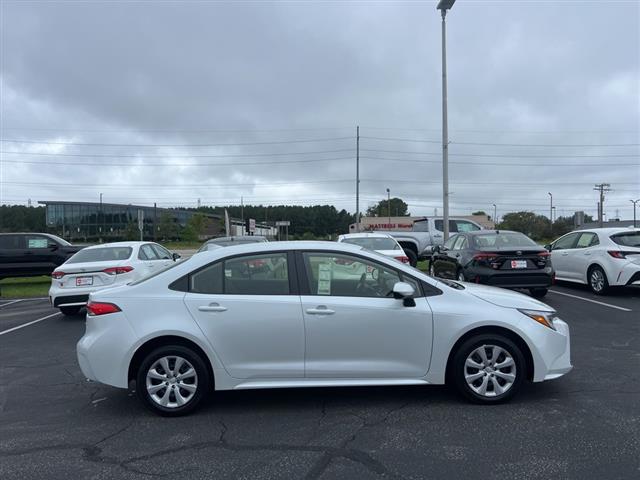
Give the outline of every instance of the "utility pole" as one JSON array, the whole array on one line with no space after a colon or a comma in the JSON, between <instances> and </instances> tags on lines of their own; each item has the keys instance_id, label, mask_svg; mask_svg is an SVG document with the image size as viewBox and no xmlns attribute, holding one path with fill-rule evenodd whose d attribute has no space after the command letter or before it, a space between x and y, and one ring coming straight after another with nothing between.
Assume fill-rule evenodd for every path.
<instances>
[{"instance_id":1,"label":"utility pole","mask_svg":"<svg viewBox=\"0 0 640 480\"><path fill-rule=\"evenodd\" d=\"M360 233L360 220L359 197L359 182L360 184L359 175L359 138L360 140L359 131L359 125L356 128L356 232Z\"/></svg>"},{"instance_id":2,"label":"utility pole","mask_svg":"<svg viewBox=\"0 0 640 480\"><path fill-rule=\"evenodd\" d=\"M388 198L388 226L389 224L388 228L392 228L390 226L391 223L390 218L391 209L390 198L390 190L388 187L386 190Z\"/></svg>"},{"instance_id":3,"label":"utility pole","mask_svg":"<svg viewBox=\"0 0 640 480\"><path fill-rule=\"evenodd\" d=\"M244 226L244 211L243 196L241 196L241 219Z\"/></svg>"},{"instance_id":4,"label":"utility pole","mask_svg":"<svg viewBox=\"0 0 640 480\"><path fill-rule=\"evenodd\" d=\"M446 61L446 23L445 19L447 11L447 8L439 2L438 7L441 10L442 24L442 130L443 182L443 242L447 241L449 237L449 208L448 163L448 121L447 98L447 84ZM450 8L454 2L451 2Z\"/></svg>"},{"instance_id":5,"label":"utility pole","mask_svg":"<svg viewBox=\"0 0 640 480\"><path fill-rule=\"evenodd\" d=\"M636 199L638 200L631 200L629 201L633 203L633 227L636 228L636 205L639 201L640 203L640 199Z\"/></svg>"},{"instance_id":6,"label":"utility pole","mask_svg":"<svg viewBox=\"0 0 640 480\"><path fill-rule=\"evenodd\" d=\"M594 190L599 191L599 196L600 200L598 206L598 217L599 227L603 228L604 207L604 203L605 193L610 192L610 184L607 183L595 184Z\"/></svg>"},{"instance_id":7,"label":"utility pole","mask_svg":"<svg viewBox=\"0 0 640 480\"><path fill-rule=\"evenodd\" d=\"M550 224L550 232L551 238L553 235L553 196L551 192L547 192L550 197L550 212L549 216Z\"/></svg>"}]
</instances>

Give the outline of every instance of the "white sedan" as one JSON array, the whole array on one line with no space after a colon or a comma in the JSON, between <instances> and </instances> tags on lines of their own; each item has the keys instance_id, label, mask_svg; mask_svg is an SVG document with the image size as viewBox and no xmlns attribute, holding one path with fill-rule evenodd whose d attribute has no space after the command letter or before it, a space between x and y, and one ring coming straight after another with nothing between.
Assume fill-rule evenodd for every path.
<instances>
[{"instance_id":1,"label":"white sedan","mask_svg":"<svg viewBox=\"0 0 640 480\"><path fill-rule=\"evenodd\" d=\"M49 292L50 303L64 314L75 315L86 304L90 293L105 288L127 284L173 264L180 256L172 253L160 245L149 242L116 242L87 247L75 254L52 273L52 282Z\"/></svg>"},{"instance_id":2,"label":"white sedan","mask_svg":"<svg viewBox=\"0 0 640 480\"><path fill-rule=\"evenodd\" d=\"M383 255L393 258L403 263L410 263L409 259L400 245L395 238L390 235L382 233L355 233L340 235L337 240L340 243L348 243L372 250Z\"/></svg>"},{"instance_id":3,"label":"white sedan","mask_svg":"<svg viewBox=\"0 0 640 480\"><path fill-rule=\"evenodd\" d=\"M526 381L539 382L560 377L571 370L569 328L550 306L519 293L486 286L435 279L407 265L352 245L329 242L278 242L234 246L201 253L165 271L129 285L90 294L85 333L76 346L80 368L88 379L124 389L134 379L139 398L150 409L162 415L181 415L193 410L210 390L388 385L421 385L451 383L472 401L491 404L509 400ZM364 274L334 276L335 267L344 261L363 265Z\"/></svg>"},{"instance_id":4,"label":"white sedan","mask_svg":"<svg viewBox=\"0 0 640 480\"><path fill-rule=\"evenodd\" d=\"M587 284L595 294L605 294L611 286L640 285L640 229L622 228L597 228L581 231L571 232L561 237L547 247L551 252L551 260L555 270L557 280Z\"/></svg>"}]
</instances>

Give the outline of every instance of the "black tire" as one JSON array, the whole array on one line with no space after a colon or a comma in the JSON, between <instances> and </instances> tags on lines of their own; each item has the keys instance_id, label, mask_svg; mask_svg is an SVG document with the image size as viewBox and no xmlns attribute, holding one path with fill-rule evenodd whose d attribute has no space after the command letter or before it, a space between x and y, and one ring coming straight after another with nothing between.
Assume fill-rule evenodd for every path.
<instances>
[{"instance_id":1,"label":"black tire","mask_svg":"<svg viewBox=\"0 0 640 480\"><path fill-rule=\"evenodd\" d=\"M416 253L412 250L408 249L405 250L405 255L409 258L409 262L412 267L416 267L417 265L418 258Z\"/></svg>"},{"instance_id":2,"label":"black tire","mask_svg":"<svg viewBox=\"0 0 640 480\"><path fill-rule=\"evenodd\" d=\"M65 315L69 316L73 316L78 314L80 311L82 307L80 306L69 306L65 307L59 307L60 312Z\"/></svg>"},{"instance_id":3,"label":"black tire","mask_svg":"<svg viewBox=\"0 0 640 480\"><path fill-rule=\"evenodd\" d=\"M609 285L608 280L606 274L602 268L597 265L595 265L588 269L588 283L591 290L594 294L598 295L602 295L607 293L609 289ZM600 279L601 281L600 283L596 278Z\"/></svg>"},{"instance_id":4,"label":"black tire","mask_svg":"<svg viewBox=\"0 0 640 480\"><path fill-rule=\"evenodd\" d=\"M532 297L537 298L541 298L545 297L548 292L548 288L534 288L529 290Z\"/></svg>"},{"instance_id":5,"label":"black tire","mask_svg":"<svg viewBox=\"0 0 640 480\"><path fill-rule=\"evenodd\" d=\"M453 357L448 381L453 384L462 395L472 402L482 404L495 404L508 401L518 392L525 378L527 369L524 355L518 346L510 339L498 334L481 334L468 339L458 348ZM485 396L474 391L465 379L465 364L468 357L477 349L483 345L500 347L512 358L514 365L507 369L501 369L502 373L516 374L510 387L500 394L495 394L493 383L490 388L494 392L494 396ZM480 382L484 382L484 377L492 375L480 370L476 372L470 367L470 373L484 373L484 376L479 378ZM506 357L500 354L498 358L502 359L498 363L503 362ZM492 383L489 378L487 384ZM498 377L494 377L499 381Z\"/></svg>"},{"instance_id":6,"label":"black tire","mask_svg":"<svg viewBox=\"0 0 640 480\"><path fill-rule=\"evenodd\" d=\"M154 350L144 358L139 367L136 376L136 391L138 396L144 405L153 412L163 416L169 416L171 417L185 415L195 410L203 398L209 391L211 383L211 379L204 359L197 353L187 347L179 345L167 345ZM147 373L151 368L155 362L163 357L170 357L177 356L181 357L191 364L196 373L196 390L185 404L181 406L168 407L159 404L153 399L147 389ZM172 394L175 401L175 394L169 392L169 399ZM174 388L180 388L175 385Z\"/></svg>"},{"instance_id":7,"label":"black tire","mask_svg":"<svg viewBox=\"0 0 640 480\"><path fill-rule=\"evenodd\" d=\"M434 265L433 260L432 258L429 262L429 275L435 278L437 277Z\"/></svg>"}]
</instances>

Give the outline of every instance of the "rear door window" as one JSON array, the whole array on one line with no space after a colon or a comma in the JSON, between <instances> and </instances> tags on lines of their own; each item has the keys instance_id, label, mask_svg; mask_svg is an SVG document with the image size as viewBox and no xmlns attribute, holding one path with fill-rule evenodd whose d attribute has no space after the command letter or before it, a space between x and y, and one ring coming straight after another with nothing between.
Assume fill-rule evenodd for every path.
<instances>
[{"instance_id":1,"label":"rear door window","mask_svg":"<svg viewBox=\"0 0 640 480\"><path fill-rule=\"evenodd\" d=\"M24 236L19 235L2 235L0 238L0 249L16 250L25 248Z\"/></svg>"},{"instance_id":2,"label":"rear door window","mask_svg":"<svg viewBox=\"0 0 640 480\"><path fill-rule=\"evenodd\" d=\"M168 250L161 246L156 244L151 245L151 246L154 250L156 253L158 258L161 259L171 259L173 258L171 254Z\"/></svg>"},{"instance_id":3,"label":"rear door window","mask_svg":"<svg viewBox=\"0 0 640 480\"><path fill-rule=\"evenodd\" d=\"M138 257L140 260L158 260L159 258L155 251L150 244L145 244L140 247L140 249Z\"/></svg>"},{"instance_id":4,"label":"rear door window","mask_svg":"<svg viewBox=\"0 0 640 480\"><path fill-rule=\"evenodd\" d=\"M230 259L224 262L224 294L261 295L290 295L287 253L271 253L273 254L244 256Z\"/></svg>"}]
</instances>

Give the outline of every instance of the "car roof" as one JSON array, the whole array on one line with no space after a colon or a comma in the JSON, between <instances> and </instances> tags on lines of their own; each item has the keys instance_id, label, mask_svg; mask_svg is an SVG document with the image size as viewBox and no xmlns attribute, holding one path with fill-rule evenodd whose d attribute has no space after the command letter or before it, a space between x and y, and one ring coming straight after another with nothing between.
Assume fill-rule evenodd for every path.
<instances>
[{"instance_id":1,"label":"car roof","mask_svg":"<svg viewBox=\"0 0 640 480\"><path fill-rule=\"evenodd\" d=\"M350 251L355 252L363 250L363 247L351 244L345 244L336 242L322 241L277 241L275 242L265 242L245 244L231 245L224 248L200 252L202 254L209 254L215 257L246 253L257 253L273 251L292 250L341 250L346 252Z\"/></svg>"},{"instance_id":2,"label":"car roof","mask_svg":"<svg viewBox=\"0 0 640 480\"><path fill-rule=\"evenodd\" d=\"M395 238L389 234L375 232L377 233L369 232L360 232L362 233L357 233L343 234L338 237L342 239L357 238Z\"/></svg>"},{"instance_id":3,"label":"car roof","mask_svg":"<svg viewBox=\"0 0 640 480\"><path fill-rule=\"evenodd\" d=\"M640 228L628 227L608 227L604 228L592 228L577 230L575 230L569 233L588 232L601 233L606 235L609 234L621 233L636 232L640 232Z\"/></svg>"},{"instance_id":4,"label":"car roof","mask_svg":"<svg viewBox=\"0 0 640 480\"><path fill-rule=\"evenodd\" d=\"M205 243L214 243L217 241L223 241L244 240L256 240L256 243L261 242L266 239L266 237L257 235L240 235L238 236L229 236L213 238L206 241Z\"/></svg>"},{"instance_id":5,"label":"car roof","mask_svg":"<svg viewBox=\"0 0 640 480\"><path fill-rule=\"evenodd\" d=\"M526 236L524 233L515 231L505 230L475 230L477 231L461 232L455 232L458 233L462 233L472 235L476 235L497 234L502 234L506 233L511 234L521 234Z\"/></svg>"},{"instance_id":6,"label":"car roof","mask_svg":"<svg viewBox=\"0 0 640 480\"><path fill-rule=\"evenodd\" d=\"M93 249L109 247L134 247L139 246L144 244L155 243L150 241L125 241L121 242L116 242L94 245L86 247L86 249Z\"/></svg>"}]
</instances>

